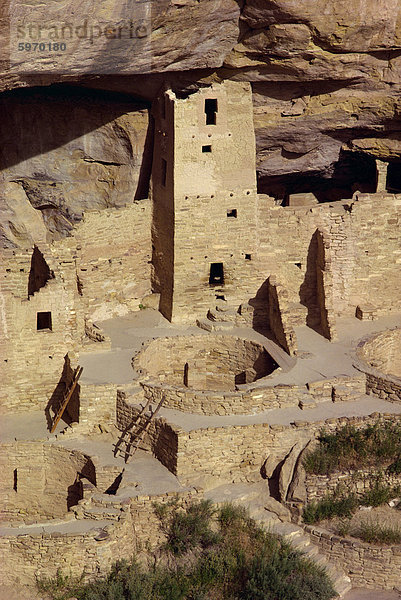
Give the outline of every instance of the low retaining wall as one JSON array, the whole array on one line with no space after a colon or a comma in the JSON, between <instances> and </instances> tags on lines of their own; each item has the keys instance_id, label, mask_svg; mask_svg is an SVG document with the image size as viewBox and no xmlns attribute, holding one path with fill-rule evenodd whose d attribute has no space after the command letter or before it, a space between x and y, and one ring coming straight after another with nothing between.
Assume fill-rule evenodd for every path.
<instances>
[{"instance_id":1,"label":"low retaining wall","mask_svg":"<svg viewBox=\"0 0 401 600\"><path fill-rule=\"evenodd\" d=\"M401 380L389 375L384 375L373 369L368 370L366 370L367 380L367 387L368 393L372 393L377 395L382 399L387 401L401 403Z\"/></svg>"},{"instance_id":2,"label":"low retaining wall","mask_svg":"<svg viewBox=\"0 0 401 600\"><path fill-rule=\"evenodd\" d=\"M314 526L304 526L305 531L310 535L312 543L318 546L320 551L333 563L342 568L350 577L354 586L358 586L372 588L399 589L401 580L401 545L393 546L376 546L352 539L345 539Z\"/></svg>"},{"instance_id":3,"label":"low retaining wall","mask_svg":"<svg viewBox=\"0 0 401 600\"><path fill-rule=\"evenodd\" d=\"M164 406L185 412L209 415L226 415L253 414L270 409L294 407L298 407L300 401L305 398L306 388L293 385L279 385L272 387L258 388L251 390L247 389L235 392L224 392L202 391L173 387L154 381L148 381L142 384L146 398L151 399L157 404L161 398L165 398Z\"/></svg>"},{"instance_id":4,"label":"low retaining wall","mask_svg":"<svg viewBox=\"0 0 401 600\"><path fill-rule=\"evenodd\" d=\"M106 527L106 532L96 529L82 533L45 533L38 535L27 534L23 535L14 534L0 537L0 554L2 558L2 565L0 571L0 584L9 585L13 583L34 585L37 579L55 577L59 569L64 574L79 578L83 573L87 579L92 579L105 573L117 559L130 558L134 549L135 536L130 513L127 511L121 520Z\"/></svg>"}]
</instances>

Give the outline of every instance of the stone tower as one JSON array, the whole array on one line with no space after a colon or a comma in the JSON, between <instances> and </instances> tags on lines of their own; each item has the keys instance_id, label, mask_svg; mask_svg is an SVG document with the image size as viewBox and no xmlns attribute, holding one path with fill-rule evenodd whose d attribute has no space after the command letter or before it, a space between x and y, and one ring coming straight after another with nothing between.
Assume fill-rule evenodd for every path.
<instances>
[{"instance_id":1,"label":"stone tower","mask_svg":"<svg viewBox=\"0 0 401 600\"><path fill-rule=\"evenodd\" d=\"M222 298L233 304L243 301L250 287L257 243L257 228L256 223L257 201L254 130L251 89L249 83L226 82L215 84L182 98L168 90L155 105L155 143L152 178L153 220L153 290L161 293L160 309L166 318L175 322L193 321L195 317L204 317L217 298Z\"/></svg>"}]
</instances>

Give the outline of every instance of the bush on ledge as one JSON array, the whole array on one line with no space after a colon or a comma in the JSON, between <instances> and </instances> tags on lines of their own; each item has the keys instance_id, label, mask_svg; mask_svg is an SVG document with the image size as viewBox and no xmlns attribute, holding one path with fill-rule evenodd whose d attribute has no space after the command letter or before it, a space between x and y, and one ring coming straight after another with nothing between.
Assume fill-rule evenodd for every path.
<instances>
[{"instance_id":1,"label":"bush on ledge","mask_svg":"<svg viewBox=\"0 0 401 600\"><path fill-rule=\"evenodd\" d=\"M48 593L53 600L66 600L73 596L80 600L270 600L278 598L282 600L329 600L336 595L331 582L324 570L306 558L278 536L268 533L256 525L243 509L227 505L216 511L206 501L189 508L185 511L172 504L156 508L167 533L167 541L163 548L162 557L158 564L144 568L135 561L117 563L108 575L96 582L85 585L60 577L38 583L39 589Z\"/></svg>"}]
</instances>

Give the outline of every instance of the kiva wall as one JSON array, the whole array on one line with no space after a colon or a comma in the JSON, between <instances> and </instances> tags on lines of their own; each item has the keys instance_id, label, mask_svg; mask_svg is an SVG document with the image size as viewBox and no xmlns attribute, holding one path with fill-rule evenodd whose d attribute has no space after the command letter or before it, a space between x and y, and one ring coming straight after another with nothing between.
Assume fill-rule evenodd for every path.
<instances>
[{"instance_id":1,"label":"kiva wall","mask_svg":"<svg viewBox=\"0 0 401 600\"><path fill-rule=\"evenodd\" d=\"M366 374L367 384L367 393L372 393L377 395L382 399L392 402L401 402L400 352L401 340L401 329L395 329L364 338L359 344L357 348L355 366L361 371Z\"/></svg>"}]
</instances>

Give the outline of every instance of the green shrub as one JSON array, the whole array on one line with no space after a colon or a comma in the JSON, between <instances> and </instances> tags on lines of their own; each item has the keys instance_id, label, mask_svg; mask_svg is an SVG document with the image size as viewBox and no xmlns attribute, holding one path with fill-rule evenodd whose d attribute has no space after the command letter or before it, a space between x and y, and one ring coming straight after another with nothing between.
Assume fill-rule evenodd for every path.
<instances>
[{"instance_id":1,"label":"green shrub","mask_svg":"<svg viewBox=\"0 0 401 600\"><path fill-rule=\"evenodd\" d=\"M254 557L250 566L248 579L240 596L241 600L269 600L274 599L309 600L329 600L336 595L332 585L324 570L304 558L285 543L280 543L273 550L268 546L263 547L261 552Z\"/></svg>"},{"instance_id":2,"label":"green shrub","mask_svg":"<svg viewBox=\"0 0 401 600\"><path fill-rule=\"evenodd\" d=\"M344 518L340 520L339 524L337 526L337 532L341 537L345 537L350 534L351 530L351 520L349 516L348 518Z\"/></svg>"},{"instance_id":3,"label":"green shrub","mask_svg":"<svg viewBox=\"0 0 401 600\"><path fill-rule=\"evenodd\" d=\"M225 503L220 509L218 515L218 519L222 527L230 527L236 524L245 522L249 517L247 512L245 508L241 506L236 506L231 503Z\"/></svg>"},{"instance_id":4,"label":"green shrub","mask_svg":"<svg viewBox=\"0 0 401 600\"><path fill-rule=\"evenodd\" d=\"M401 456L401 423L386 423L378 422L360 429L347 425L338 429L334 434L322 430L318 439L319 443L316 449L306 454L304 461L304 467L307 472L317 474L329 474L337 470L347 470L359 468L363 466L382 465L395 456ZM394 468L401 468L401 461Z\"/></svg>"},{"instance_id":5,"label":"green shrub","mask_svg":"<svg viewBox=\"0 0 401 600\"><path fill-rule=\"evenodd\" d=\"M178 509L174 510L168 527L167 540L166 546L173 554L178 555L182 554L198 546L205 548L217 542L218 538L217 534L211 529L211 520L214 513L211 502L206 499L196 504L191 505L186 512Z\"/></svg>"},{"instance_id":6,"label":"green shrub","mask_svg":"<svg viewBox=\"0 0 401 600\"><path fill-rule=\"evenodd\" d=\"M370 489L366 491L360 500L360 504L365 506L369 506L376 507L388 503L391 499L396 497L400 492L400 487L394 487L383 484L379 479L374 484Z\"/></svg>"},{"instance_id":7,"label":"green shrub","mask_svg":"<svg viewBox=\"0 0 401 600\"><path fill-rule=\"evenodd\" d=\"M349 518L355 513L359 506L371 506L376 507L384 504L401 493L401 488L389 486L383 483L379 473L371 488L365 491L365 493L360 497L353 493L346 493L339 488L334 492L317 501L312 501L305 506L303 513L303 521L308 524L317 523L326 519L331 519L334 517Z\"/></svg>"},{"instance_id":8,"label":"green shrub","mask_svg":"<svg viewBox=\"0 0 401 600\"><path fill-rule=\"evenodd\" d=\"M335 492L318 501L313 501L307 504L303 513L303 521L308 524L316 523L325 519L330 519L334 517L351 517L357 509L359 505L358 497L354 494L350 494L346 496L338 496Z\"/></svg>"},{"instance_id":9,"label":"green shrub","mask_svg":"<svg viewBox=\"0 0 401 600\"><path fill-rule=\"evenodd\" d=\"M368 543L385 544L389 545L401 543L401 529L396 526L388 526L372 521L365 521L354 530L352 534L357 537Z\"/></svg>"},{"instance_id":10,"label":"green shrub","mask_svg":"<svg viewBox=\"0 0 401 600\"><path fill-rule=\"evenodd\" d=\"M396 459L387 469L387 473L397 475L401 474L401 455L399 455Z\"/></svg>"},{"instance_id":11,"label":"green shrub","mask_svg":"<svg viewBox=\"0 0 401 600\"><path fill-rule=\"evenodd\" d=\"M227 505L223 506L216 516L209 502L202 502L183 510L178 508L177 503L155 506L156 511L163 519L163 524L169 523L172 544L164 548L169 554L168 564L172 567L157 565L147 569L140 566L134 561L130 563L124 561L116 563L107 576L88 585L72 585L73 581L60 575L57 581L47 582L47 588L56 600L66 600L72 596L82 600L251 600L276 598L280 600L328 600L336 595L326 574L277 536L267 533L254 522L243 509ZM214 535L213 544L210 539L212 523L218 530ZM187 533L191 541L183 543L183 532ZM183 554L185 547L189 554Z\"/></svg>"}]
</instances>

